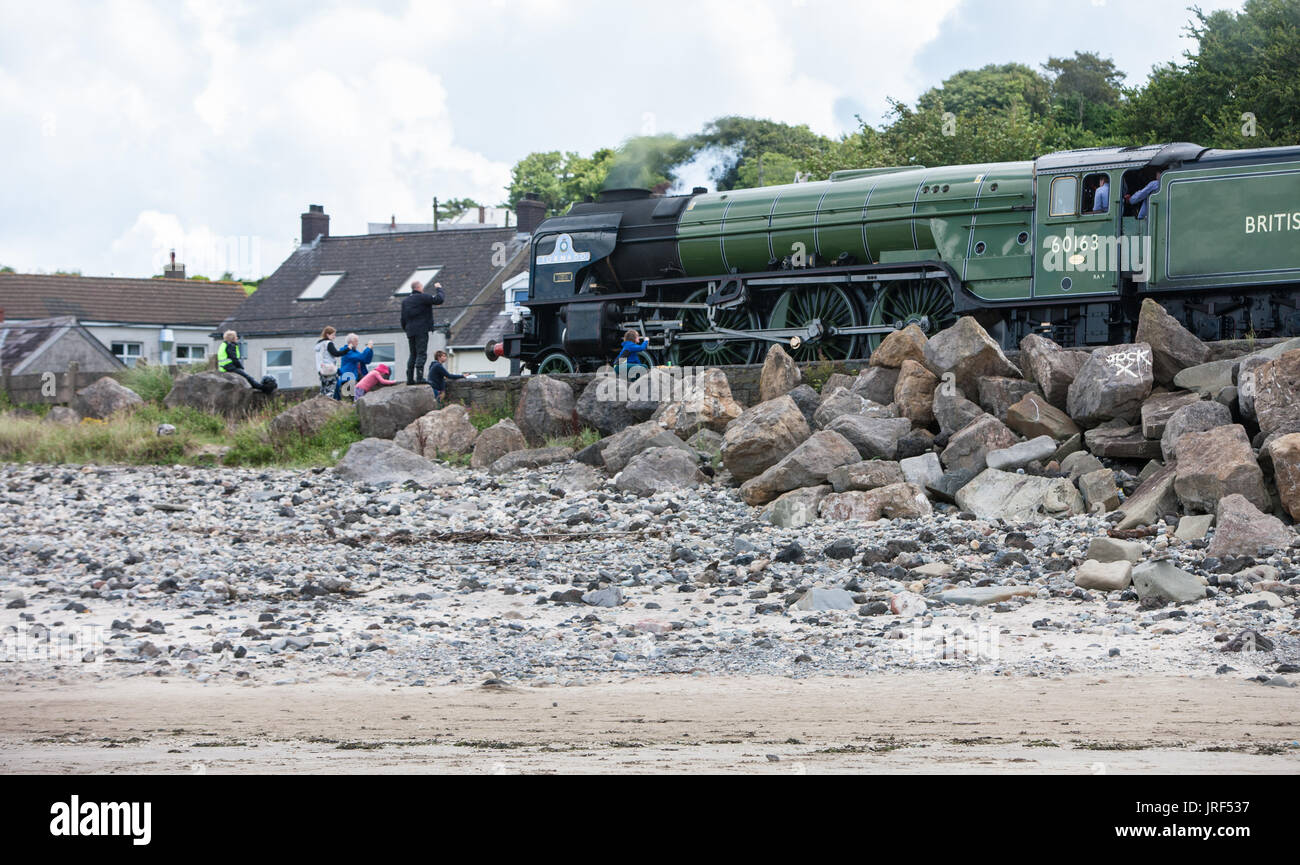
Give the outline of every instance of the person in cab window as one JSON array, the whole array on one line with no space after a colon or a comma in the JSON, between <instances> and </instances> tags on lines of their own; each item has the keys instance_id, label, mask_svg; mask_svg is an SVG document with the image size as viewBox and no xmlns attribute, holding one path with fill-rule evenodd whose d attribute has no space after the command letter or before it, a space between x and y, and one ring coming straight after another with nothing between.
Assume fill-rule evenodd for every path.
<instances>
[{"instance_id":1,"label":"person in cab window","mask_svg":"<svg viewBox=\"0 0 1300 865\"><path fill-rule=\"evenodd\" d=\"M1137 219L1146 219L1148 211L1149 196L1160 189L1160 179L1165 170L1161 169L1157 173L1156 178L1136 192L1125 196L1126 203L1135 204L1142 204L1136 216Z\"/></svg>"},{"instance_id":2,"label":"person in cab window","mask_svg":"<svg viewBox=\"0 0 1300 865\"><path fill-rule=\"evenodd\" d=\"M1108 177L1104 174L1099 177L1097 188L1094 193L1092 213L1104 213L1108 211L1109 207L1109 192Z\"/></svg>"}]
</instances>

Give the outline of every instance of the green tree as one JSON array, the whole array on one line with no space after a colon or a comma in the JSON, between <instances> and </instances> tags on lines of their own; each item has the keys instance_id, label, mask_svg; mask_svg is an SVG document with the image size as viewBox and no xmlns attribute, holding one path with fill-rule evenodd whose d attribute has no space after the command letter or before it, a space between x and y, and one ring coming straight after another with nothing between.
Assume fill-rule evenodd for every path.
<instances>
[{"instance_id":1,"label":"green tree","mask_svg":"<svg viewBox=\"0 0 1300 865\"><path fill-rule=\"evenodd\" d=\"M692 140L695 152L710 151L719 158L710 174L719 190L785 182L789 182L797 165L816 159L826 154L835 142L816 133L805 125L794 126L776 121L738 116L725 116L710 122ZM764 163L762 184L758 182L758 161L761 157ZM770 168L777 165L784 166L772 175ZM775 179L788 175L788 179Z\"/></svg>"},{"instance_id":2,"label":"green tree","mask_svg":"<svg viewBox=\"0 0 1300 865\"><path fill-rule=\"evenodd\" d=\"M957 115L969 114L978 111L1003 111L1019 106L1035 116L1045 116L1050 106L1051 86L1044 76L1027 66L1019 63L990 64L976 70L962 70L944 80L940 86L926 91L918 101L917 108L923 112L934 110L951 112Z\"/></svg>"},{"instance_id":3,"label":"green tree","mask_svg":"<svg viewBox=\"0 0 1300 865\"><path fill-rule=\"evenodd\" d=\"M16 273L13 267L5 265L6 266L0 266L0 273Z\"/></svg>"},{"instance_id":4,"label":"green tree","mask_svg":"<svg viewBox=\"0 0 1300 865\"><path fill-rule=\"evenodd\" d=\"M793 183L801 165L795 158L780 152L771 152L764 154L759 154L754 158L747 159L739 165L738 174L733 188L748 188Z\"/></svg>"},{"instance_id":5,"label":"green tree","mask_svg":"<svg viewBox=\"0 0 1300 865\"><path fill-rule=\"evenodd\" d=\"M1104 134L1113 132L1118 119L1125 75L1116 68L1112 60L1090 52L1076 52L1072 58L1050 58L1043 66L1051 77L1051 103L1054 116L1061 123Z\"/></svg>"},{"instance_id":6,"label":"green tree","mask_svg":"<svg viewBox=\"0 0 1300 865\"><path fill-rule=\"evenodd\" d=\"M480 206L479 202L470 198L454 198L446 200L438 199L437 212L439 220L452 220L459 216L466 211Z\"/></svg>"}]
</instances>

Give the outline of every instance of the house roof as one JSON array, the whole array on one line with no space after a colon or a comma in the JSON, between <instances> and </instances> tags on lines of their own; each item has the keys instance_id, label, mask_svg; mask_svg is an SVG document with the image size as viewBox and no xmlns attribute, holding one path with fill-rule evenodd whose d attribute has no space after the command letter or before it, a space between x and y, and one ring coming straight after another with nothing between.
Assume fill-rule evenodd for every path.
<instances>
[{"instance_id":1,"label":"house roof","mask_svg":"<svg viewBox=\"0 0 1300 865\"><path fill-rule=\"evenodd\" d=\"M22 322L0 323L0 368L18 374L27 372L27 365L60 339L70 334L82 344L80 354L82 359L98 358L109 368L124 368L123 364L101 343L91 335L70 315Z\"/></svg>"},{"instance_id":2,"label":"house roof","mask_svg":"<svg viewBox=\"0 0 1300 865\"><path fill-rule=\"evenodd\" d=\"M505 252L507 265L516 257L517 233L511 228L327 237L299 247L222 325L222 329L236 329L242 337L318 333L328 324L342 332L381 332L399 330L402 296L394 294L418 268L440 266L436 279L443 287L446 302L434 310L435 324L457 323L469 311L485 287L503 269L492 262ZM299 295L320 273L344 273L321 300L298 300ZM492 299L498 312L505 298L501 294Z\"/></svg>"},{"instance_id":3,"label":"house roof","mask_svg":"<svg viewBox=\"0 0 1300 865\"><path fill-rule=\"evenodd\" d=\"M0 273L0 305L7 320L40 319L70 315L82 322L117 322L130 324L215 326L234 311L247 297L240 283L195 280L68 276Z\"/></svg>"}]
</instances>

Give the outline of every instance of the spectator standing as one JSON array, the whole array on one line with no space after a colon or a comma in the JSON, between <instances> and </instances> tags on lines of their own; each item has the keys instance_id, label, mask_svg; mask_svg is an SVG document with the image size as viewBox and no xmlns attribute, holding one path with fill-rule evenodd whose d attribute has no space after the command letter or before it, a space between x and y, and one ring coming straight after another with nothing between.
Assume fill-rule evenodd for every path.
<instances>
[{"instance_id":1,"label":"spectator standing","mask_svg":"<svg viewBox=\"0 0 1300 865\"><path fill-rule=\"evenodd\" d=\"M330 396L335 399L339 399L339 366L338 359L342 357L345 352L334 345L333 340L337 330L331 326L326 326L322 331L319 339L315 346L315 359L321 386L320 393L324 396Z\"/></svg>"},{"instance_id":2,"label":"spectator standing","mask_svg":"<svg viewBox=\"0 0 1300 865\"><path fill-rule=\"evenodd\" d=\"M431 296L424 292L422 283L415 281L411 287L411 294L403 300L401 307L401 326L408 339L408 360L406 370L406 384L411 385L423 382L423 372L427 354L428 337L433 328L432 307L444 303L444 295L440 283L434 282L435 294Z\"/></svg>"}]
</instances>

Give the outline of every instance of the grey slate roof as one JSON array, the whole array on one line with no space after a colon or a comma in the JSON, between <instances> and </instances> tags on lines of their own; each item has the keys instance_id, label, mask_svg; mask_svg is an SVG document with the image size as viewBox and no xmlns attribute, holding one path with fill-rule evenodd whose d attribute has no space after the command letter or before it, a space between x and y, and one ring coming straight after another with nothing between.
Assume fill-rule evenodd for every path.
<instances>
[{"instance_id":1,"label":"grey slate roof","mask_svg":"<svg viewBox=\"0 0 1300 865\"><path fill-rule=\"evenodd\" d=\"M38 359L46 350L62 339L70 339L79 343L79 347L71 353L77 359L98 361L98 368L126 368L108 349L81 326L73 315L20 322L0 323L0 369L17 375L35 371L28 368L31 361Z\"/></svg>"},{"instance_id":2,"label":"grey slate roof","mask_svg":"<svg viewBox=\"0 0 1300 865\"><path fill-rule=\"evenodd\" d=\"M195 280L98 277L0 273L0 304L6 320L39 319L61 316L73 316L83 322L118 322L134 324L214 326L238 307L247 296L241 283Z\"/></svg>"},{"instance_id":3,"label":"grey slate roof","mask_svg":"<svg viewBox=\"0 0 1300 865\"><path fill-rule=\"evenodd\" d=\"M468 312L486 284L501 270L493 264L494 244L504 243L508 260L517 236L511 228L328 237L298 248L218 329L235 329L243 337L296 334L318 334L326 324L334 326L341 334L391 331L399 329L401 297L393 294L420 266L441 266L436 280L442 283L446 302L434 310L435 324L450 323ZM297 300L299 294L322 272L346 272L323 299L315 301ZM500 294L494 300L498 312L504 300Z\"/></svg>"}]
</instances>

